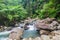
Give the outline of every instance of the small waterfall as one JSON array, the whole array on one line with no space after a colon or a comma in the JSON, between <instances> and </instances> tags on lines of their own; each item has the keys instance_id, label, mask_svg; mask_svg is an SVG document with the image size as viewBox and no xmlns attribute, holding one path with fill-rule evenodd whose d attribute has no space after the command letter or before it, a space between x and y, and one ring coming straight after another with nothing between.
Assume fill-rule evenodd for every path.
<instances>
[{"instance_id":1,"label":"small waterfall","mask_svg":"<svg viewBox=\"0 0 60 40\"><path fill-rule=\"evenodd\" d=\"M34 38L39 36L39 34L36 27L35 27L33 23L29 23L31 24L27 25L28 29L26 30L24 30L24 35L23 33L22 38L27 38L31 37Z\"/></svg>"},{"instance_id":2,"label":"small waterfall","mask_svg":"<svg viewBox=\"0 0 60 40\"><path fill-rule=\"evenodd\" d=\"M27 30L37 30L37 29L34 25L33 23L33 25L30 25L26 26L30 29Z\"/></svg>"},{"instance_id":3,"label":"small waterfall","mask_svg":"<svg viewBox=\"0 0 60 40\"><path fill-rule=\"evenodd\" d=\"M37 29L34 25L34 22L30 23L28 23L30 24L26 26L30 29L24 30L23 36L22 34L22 38L34 37L40 36L39 35ZM9 35L11 31L14 31L12 30L10 31L8 31L0 32L0 40L7 40ZM16 28L23 28L24 24L25 23L23 23L19 24L20 25Z\"/></svg>"}]
</instances>

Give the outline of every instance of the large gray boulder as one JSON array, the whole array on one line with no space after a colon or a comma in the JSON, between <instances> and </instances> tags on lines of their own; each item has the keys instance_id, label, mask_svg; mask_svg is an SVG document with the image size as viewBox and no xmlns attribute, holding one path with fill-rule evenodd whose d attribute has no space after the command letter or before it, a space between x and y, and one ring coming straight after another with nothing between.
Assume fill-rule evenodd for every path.
<instances>
[{"instance_id":1,"label":"large gray boulder","mask_svg":"<svg viewBox=\"0 0 60 40\"><path fill-rule=\"evenodd\" d=\"M59 29L60 28L59 23L52 18L48 18L41 20L37 20L35 24L36 27L42 29L54 30Z\"/></svg>"}]
</instances>

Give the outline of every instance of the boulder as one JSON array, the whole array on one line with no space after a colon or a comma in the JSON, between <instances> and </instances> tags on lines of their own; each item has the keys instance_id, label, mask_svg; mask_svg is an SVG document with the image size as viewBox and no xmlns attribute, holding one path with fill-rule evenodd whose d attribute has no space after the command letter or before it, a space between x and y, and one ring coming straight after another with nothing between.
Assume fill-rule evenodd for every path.
<instances>
[{"instance_id":1,"label":"boulder","mask_svg":"<svg viewBox=\"0 0 60 40\"><path fill-rule=\"evenodd\" d=\"M57 29L60 29L60 23L57 27Z\"/></svg>"},{"instance_id":2,"label":"boulder","mask_svg":"<svg viewBox=\"0 0 60 40\"><path fill-rule=\"evenodd\" d=\"M56 35L54 36L53 36L52 40L60 40L60 35Z\"/></svg>"},{"instance_id":3,"label":"boulder","mask_svg":"<svg viewBox=\"0 0 60 40\"><path fill-rule=\"evenodd\" d=\"M54 20L56 19L54 18L47 18L42 20L46 23L50 23Z\"/></svg>"},{"instance_id":4,"label":"boulder","mask_svg":"<svg viewBox=\"0 0 60 40\"><path fill-rule=\"evenodd\" d=\"M38 28L43 29L54 30L59 29L60 26L57 26L60 24L56 21L52 21L52 20L49 21L46 19L42 20L40 20L36 21L35 26ZM49 23L50 22L52 23Z\"/></svg>"},{"instance_id":5,"label":"boulder","mask_svg":"<svg viewBox=\"0 0 60 40\"><path fill-rule=\"evenodd\" d=\"M49 24L47 24L43 22L39 21L38 20L35 24L35 25L39 30L39 28L42 29L48 29L49 28Z\"/></svg>"},{"instance_id":6,"label":"boulder","mask_svg":"<svg viewBox=\"0 0 60 40\"><path fill-rule=\"evenodd\" d=\"M44 30L40 30L40 35L49 35L50 33L50 31Z\"/></svg>"},{"instance_id":7,"label":"boulder","mask_svg":"<svg viewBox=\"0 0 60 40\"><path fill-rule=\"evenodd\" d=\"M15 40L20 40L20 39L22 35L24 30L20 28L14 28L13 30L12 28L11 34L10 32L9 39L8 40L10 39Z\"/></svg>"},{"instance_id":8,"label":"boulder","mask_svg":"<svg viewBox=\"0 0 60 40\"><path fill-rule=\"evenodd\" d=\"M60 35L60 30L54 30L56 31L52 31L51 33L56 35Z\"/></svg>"},{"instance_id":9,"label":"boulder","mask_svg":"<svg viewBox=\"0 0 60 40\"><path fill-rule=\"evenodd\" d=\"M56 21L54 21L50 24L49 25L49 29L54 30L56 30L58 25L60 24Z\"/></svg>"}]
</instances>

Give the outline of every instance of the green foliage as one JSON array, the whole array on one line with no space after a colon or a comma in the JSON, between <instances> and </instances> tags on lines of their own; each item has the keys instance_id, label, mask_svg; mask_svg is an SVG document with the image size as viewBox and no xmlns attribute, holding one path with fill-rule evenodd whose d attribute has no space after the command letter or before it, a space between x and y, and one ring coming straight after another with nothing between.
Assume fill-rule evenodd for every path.
<instances>
[{"instance_id":1,"label":"green foliage","mask_svg":"<svg viewBox=\"0 0 60 40\"><path fill-rule=\"evenodd\" d=\"M48 3L44 4L42 9L40 10L35 11L38 13L39 13L39 18L43 19L44 18L51 17L55 18L56 17L59 10L59 9L56 5L56 1L54 0L55 1L50 0ZM59 5L58 3L57 5Z\"/></svg>"},{"instance_id":2,"label":"green foliage","mask_svg":"<svg viewBox=\"0 0 60 40\"><path fill-rule=\"evenodd\" d=\"M60 1L58 0L0 0L0 24L5 24L6 25L14 23L17 21L23 20L24 19L28 17L34 18L39 17L41 19L48 18L46 17L51 17L55 18L60 19L60 15L59 17L60 13Z\"/></svg>"},{"instance_id":3,"label":"green foliage","mask_svg":"<svg viewBox=\"0 0 60 40\"><path fill-rule=\"evenodd\" d=\"M8 17L11 21L14 17L16 21L16 18L23 19L27 17L27 13L23 7L21 6L10 6L8 7L12 9L9 9L9 13ZM8 12L7 11L7 13L8 13ZM10 17L11 17L11 18L10 19Z\"/></svg>"},{"instance_id":4,"label":"green foliage","mask_svg":"<svg viewBox=\"0 0 60 40\"><path fill-rule=\"evenodd\" d=\"M1 16L0 21L5 21L5 22L1 22L7 25L7 21L10 23L14 21L19 21L24 19L27 18L27 13L26 10L21 6L20 5L17 5L17 6L6 6L6 5L4 5L3 6L1 5L1 8L0 8L0 16ZM4 19L2 20L2 18ZM8 19L8 20L7 20ZM6 21L5 20L6 20Z\"/></svg>"}]
</instances>

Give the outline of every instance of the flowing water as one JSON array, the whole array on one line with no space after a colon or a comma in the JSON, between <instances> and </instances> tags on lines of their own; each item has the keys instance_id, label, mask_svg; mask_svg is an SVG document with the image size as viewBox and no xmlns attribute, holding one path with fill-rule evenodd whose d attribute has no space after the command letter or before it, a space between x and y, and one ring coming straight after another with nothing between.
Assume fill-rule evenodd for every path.
<instances>
[{"instance_id":1,"label":"flowing water","mask_svg":"<svg viewBox=\"0 0 60 40\"><path fill-rule=\"evenodd\" d=\"M24 30L23 36L22 34L22 38L34 37L35 37L39 36L38 31L35 30L37 30L34 25L27 25L29 26L26 26L30 28L26 30ZM12 31L6 31L4 32L0 32L0 40L7 40L10 32Z\"/></svg>"},{"instance_id":2,"label":"flowing water","mask_svg":"<svg viewBox=\"0 0 60 40\"><path fill-rule=\"evenodd\" d=\"M23 38L27 38L31 37L34 38L39 36L39 34L36 27L33 25L27 25L29 26L26 26L30 28L28 30L24 30L24 32L22 36Z\"/></svg>"},{"instance_id":3,"label":"flowing water","mask_svg":"<svg viewBox=\"0 0 60 40\"><path fill-rule=\"evenodd\" d=\"M3 31L5 32L0 32L0 40L7 40L10 32L12 31Z\"/></svg>"}]
</instances>

